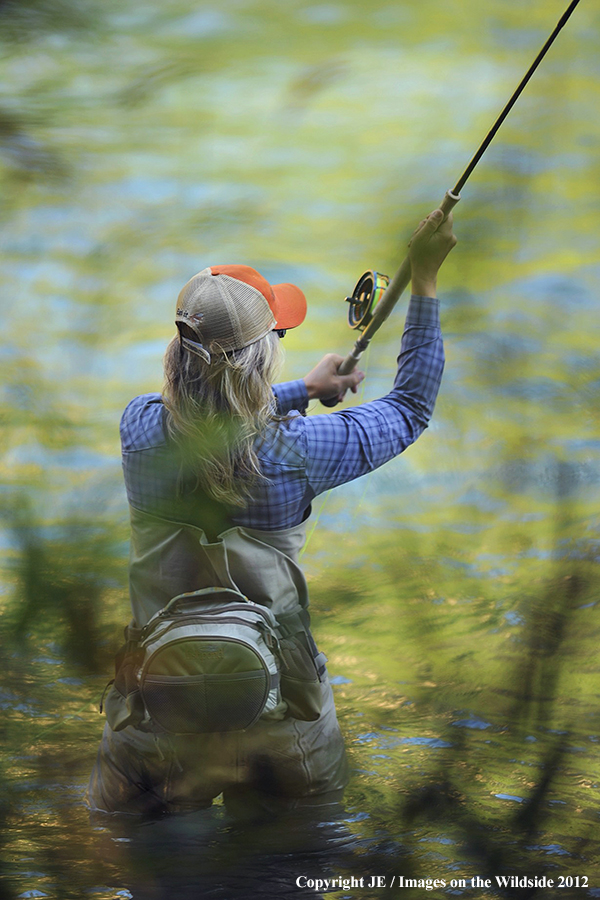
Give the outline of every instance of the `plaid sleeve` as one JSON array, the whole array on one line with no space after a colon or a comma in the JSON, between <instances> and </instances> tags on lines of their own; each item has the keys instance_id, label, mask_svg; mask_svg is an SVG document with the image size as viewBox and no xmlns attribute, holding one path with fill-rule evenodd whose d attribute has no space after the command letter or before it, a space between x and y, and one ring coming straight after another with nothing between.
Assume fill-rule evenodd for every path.
<instances>
[{"instance_id":1,"label":"plaid sleeve","mask_svg":"<svg viewBox=\"0 0 600 900\"><path fill-rule=\"evenodd\" d=\"M123 413L120 424L121 447L124 453L151 448L164 442L163 420L164 412L162 397L159 393L149 393L136 397L128 404Z\"/></svg>"},{"instance_id":2,"label":"plaid sleeve","mask_svg":"<svg viewBox=\"0 0 600 900\"><path fill-rule=\"evenodd\" d=\"M302 378L297 380L281 383L273 386L273 392L275 396L278 414L284 415L294 410L305 413L308 403L308 397L306 385Z\"/></svg>"},{"instance_id":3,"label":"plaid sleeve","mask_svg":"<svg viewBox=\"0 0 600 900\"><path fill-rule=\"evenodd\" d=\"M347 410L309 417L305 421L307 440L307 478L312 489L317 494L358 477L378 467L399 454L418 438L429 422L438 392L444 365L443 345L439 323L439 302L433 298L413 297L410 302L398 362L398 368L392 391L385 397Z\"/></svg>"}]
</instances>

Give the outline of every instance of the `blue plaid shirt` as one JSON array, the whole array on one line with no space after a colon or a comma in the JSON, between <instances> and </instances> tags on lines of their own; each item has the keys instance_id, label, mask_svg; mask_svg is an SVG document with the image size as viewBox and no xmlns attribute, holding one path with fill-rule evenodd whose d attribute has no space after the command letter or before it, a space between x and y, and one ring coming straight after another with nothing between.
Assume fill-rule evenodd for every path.
<instances>
[{"instance_id":1,"label":"blue plaid shirt","mask_svg":"<svg viewBox=\"0 0 600 900\"><path fill-rule=\"evenodd\" d=\"M410 301L393 388L385 397L351 408L325 414L305 416L308 399L303 379L273 386L278 412L287 418L272 423L255 447L265 479L257 485L251 502L232 516L234 524L267 531L290 528L307 517L312 499L319 494L371 471L403 452L424 430L432 414L444 367L444 354L439 322L439 302L434 299L413 296ZM137 396L126 408L121 421L121 436L125 484L130 505L148 513L204 527L191 510L182 512L176 501L179 466L164 424L165 410L159 393Z\"/></svg>"}]
</instances>

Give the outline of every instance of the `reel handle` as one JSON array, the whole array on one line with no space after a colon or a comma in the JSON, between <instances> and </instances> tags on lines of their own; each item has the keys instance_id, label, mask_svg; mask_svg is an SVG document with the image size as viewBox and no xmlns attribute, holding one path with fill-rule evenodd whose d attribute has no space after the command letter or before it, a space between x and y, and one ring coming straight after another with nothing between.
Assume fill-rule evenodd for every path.
<instances>
[{"instance_id":1,"label":"reel handle","mask_svg":"<svg viewBox=\"0 0 600 900\"><path fill-rule=\"evenodd\" d=\"M342 375L348 374L354 370L362 354L367 347L374 335L387 319L411 279L411 263L408 255L403 261L380 300L375 307L372 318L355 344L353 349L343 361L337 372ZM456 195L448 190L438 208L444 213L444 221L460 199L460 195ZM335 407L339 402L337 397L324 399L320 401L325 407Z\"/></svg>"}]
</instances>

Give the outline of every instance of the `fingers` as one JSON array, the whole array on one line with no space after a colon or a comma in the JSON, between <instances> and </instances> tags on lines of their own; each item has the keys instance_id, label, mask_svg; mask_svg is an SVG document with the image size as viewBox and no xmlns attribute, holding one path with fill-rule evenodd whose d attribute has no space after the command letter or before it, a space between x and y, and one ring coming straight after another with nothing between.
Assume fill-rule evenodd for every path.
<instances>
[{"instance_id":1,"label":"fingers","mask_svg":"<svg viewBox=\"0 0 600 900\"><path fill-rule=\"evenodd\" d=\"M348 389L355 392L357 385L364 379L364 373L356 370L345 375L338 374L338 370L344 359L341 355L334 354L327 354L315 368L304 377L309 399L326 399L337 396L342 397Z\"/></svg>"},{"instance_id":2,"label":"fingers","mask_svg":"<svg viewBox=\"0 0 600 900\"><path fill-rule=\"evenodd\" d=\"M438 208L432 211L429 215L425 221L425 227L432 231L436 231L444 219L444 215L441 209Z\"/></svg>"},{"instance_id":3,"label":"fingers","mask_svg":"<svg viewBox=\"0 0 600 900\"><path fill-rule=\"evenodd\" d=\"M342 399L348 389L350 389L352 393L356 394L358 390L358 385L364 380L365 376L364 372L356 370L349 374L344 376L339 376L339 380L341 389L339 396Z\"/></svg>"},{"instance_id":4,"label":"fingers","mask_svg":"<svg viewBox=\"0 0 600 900\"><path fill-rule=\"evenodd\" d=\"M349 389L353 390L361 383L364 378L364 373L355 371L345 376L339 376L338 380L340 389L345 391Z\"/></svg>"},{"instance_id":5,"label":"fingers","mask_svg":"<svg viewBox=\"0 0 600 900\"><path fill-rule=\"evenodd\" d=\"M434 210L425 218L421 221L415 230L408 245L410 247L414 238L418 236L425 239L439 229L441 230L442 223L445 224L443 211L439 209Z\"/></svg>"},{"instance_id":6,"label":"fingers","mask_svg":"<svg viewBox=\"0 0 600 900\"><path fill-rule=\"evenodd\" d=\"M451 211L446 218L444 218L442 222L437 229L440 234L448 235L452 232L453 224L453 215Z\"/></svg>"},{"instance_id":7,"label":"fingers","mask_svg":"<svg viewBox=\"0 0 600 900\"><path fill-rule=\"evenodd\" d=\"M451 231L453 223L453 215L451 210L446 216L440 208L437 209L432 211L421 224L426 226L431 232L439 231L440 233L443 231Z\"/></svg>"},{"instance_id":8,"label":"fingers","mask_svg":"<svg viewBox=\"0 0 600 900\"><path fill-rule=\"evenodd\" d=\"M457 238L453 231L453 219L451 212L439 227L437 233L443 241L447 248L447 253L457 245Z\"/></svg>"},{"instance_id":9,"label":"fingers","mask_svg":"<svg viewBox=\"0 0 600 900\"><path fill-rule=\"evenodd\" d=\"M452 247L456 244L456 239L452 232L453 226L453 216L451 211L445 217L442 210L438 208L430 213L426 218L421 221L413 235L408 245L410 248L417 237L419 244L426 242L436 233L443 238L451 238Z\"/></svg>"}]
</instances>

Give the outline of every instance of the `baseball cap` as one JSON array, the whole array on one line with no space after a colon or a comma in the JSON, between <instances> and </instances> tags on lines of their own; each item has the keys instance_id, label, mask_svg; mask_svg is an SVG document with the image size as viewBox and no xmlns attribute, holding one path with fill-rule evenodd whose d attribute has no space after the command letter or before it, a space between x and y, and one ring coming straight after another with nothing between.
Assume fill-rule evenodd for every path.
<instances>
[{"instance_id":1,"label":"baseball cap","mask_svg":"<svg viewBox=\"0 0 600 900\"><path fill-rule=\"evenodd\" d=\"M179 293L175 321L180 331L181 339L186 348L210 362L210 354L217 349L226 352L243 348L259 340L273 330L286 330L300 325L305 318L307 306L305 296L299 288L291 284L271 285L256 269L243 265L220 265L206 268L191 278ZM188 337L190 328L198 340ZM180 329L183 323L188 329Z\"/></svg>"}]
</instances>

